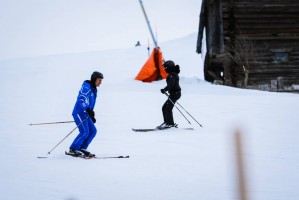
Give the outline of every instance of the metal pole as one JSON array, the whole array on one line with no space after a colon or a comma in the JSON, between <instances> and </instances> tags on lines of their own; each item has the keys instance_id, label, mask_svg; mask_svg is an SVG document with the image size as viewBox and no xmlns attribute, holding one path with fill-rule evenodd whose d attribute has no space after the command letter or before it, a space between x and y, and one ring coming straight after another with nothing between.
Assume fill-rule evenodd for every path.
<instances>
[{"instance_id":1,"label":"metal pole","mask_svg":"<svg viewBox=\"0 0 299 200\"><path fill-rule=\"evenodd\" d=\"M183 108L185 107L181 106L178 102L176 102L188 115L202 127L202 126L190 113ZM168 97L170 96L166 93L165 92L166 96L168 96Z\"/></svg>"},{"instance_id":2,"label":"metal pole","mask_svg":"<svg viewBox=\"0 0 299 200\"><path fill-rule=\"evenodd\" d=\"M178 110L184 117L186 119L191 126L191 123L181 111L175 104L171 99L167 93L165 93L165 94L171 102Z\"/></svg>"},{"instance_id":3,"label":"metal pole","mask_svg":"<svg viewBox=\"0 0 299 200\"><path fill-rule=\"evenodd\" d=\"M66 135L68 136L66 136L56 145L48 152L48 154L52 154L50 153L58 146L70 135L71 135L71 133L75 131L85 120L89 118L88 116L87 118L86 118L77 126L68 134Z\"/></svg>"},{"instance_id":4,"label":"metal pole","mask_svg":"<svg viewBox=\"0 0 299 200\"><path fill-rule=\"evenodd\" d=\"M139 0L140 5L144 15L146 21L151 35L152 39L154 43L156 49L158 46L158 45L153 33L152 29L150 25L150 23L147 16L143 5L142 0Z\"/></svg>"},{"instance_id":5,"label":"metal pole","mask_svg":"<svg viewBox=\"0 0 299 200\"><path fill-rule=\"evenodd\" d=\"M150 40L148 38L148 48L147 46L148 54L148 58L150 55Z\"/></svg>"},{"instance_id":6,"label":"metal pole","mask_svg":"<svg viewBox=\"0 0 299 200\"><path fill-rule=\"evenodd\" d=\"M75 121L63 121L61 122L54 122L40 123L33 123L27 124L31 126L34 125L45 125L54 124L67 123L72 123Z\"/></svg>"}]
</instances>

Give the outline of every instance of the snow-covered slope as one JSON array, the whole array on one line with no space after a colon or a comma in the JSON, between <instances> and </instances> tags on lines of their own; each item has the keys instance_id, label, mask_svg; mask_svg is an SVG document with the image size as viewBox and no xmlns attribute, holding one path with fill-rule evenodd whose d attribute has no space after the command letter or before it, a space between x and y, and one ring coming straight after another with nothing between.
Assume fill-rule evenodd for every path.
<instances>
[{"instance_id":1,"label":"snow-covered slope","mask_svg":"<svg viewBox=\"0 0 299 200\"><path fill-rule=\"evenodd\" d=\"M161 44L165 59L172 59L181 66L181 76L182 98L178 101L203 125L202 129L189 117L196 131L185 131L181 130L149 133L133 133L130 128L153 128L162 122L161 106L167 98L158 91L165 86L165 80L152 83L144 83L133 80L147 58L146 47L75 54L66 54L4 61L0 62L0 100L0 129L1 159L0 172L0 199L22 199L26 200L39 199L47 200L58 199L78 200L95 199L117 200L121 199L140 200L179 200L183 199L226 200L237 199L236 175L234 161L233 131L240 129L243 134L248 184L250 199L259 200L271 199L282 200L299 198L299 176L297 172L299 167L298 122L299 99L298 95L245 90L212 85L200 79L202 68L200 55L195 54L196 33L187 37ZM28 126L29 123L72 120L71 114L77 93L84 79L88 79L94 70L100 71L106 76L100 89L95 110L97 121L98 134L90 146L90 150L100 156L130 155L130 159L86 160L64 156L65 152L76 135L77 130L52 152L49 159L37 159L36 156L44 156L74 128L74 124L35 126ZM190 127L184 118L174 109L175 121L182 127Z\"/></svg>"}]
</instances>

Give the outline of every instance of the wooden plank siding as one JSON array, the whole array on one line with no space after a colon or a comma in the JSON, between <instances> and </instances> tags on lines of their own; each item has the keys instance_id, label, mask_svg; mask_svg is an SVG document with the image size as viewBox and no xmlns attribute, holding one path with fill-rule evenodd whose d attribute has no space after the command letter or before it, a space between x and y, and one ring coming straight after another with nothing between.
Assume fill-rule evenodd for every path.
<instances>
[{"instance_id":1,"label":"wooden plank siding","mask_svg":"<svg viewBox=\"0 0 299 200\"><path fill-rule=\"evenodd\" d=\"M221 16L221 24L214 23L210 24L206 24L208 42L207 47L208 51L206 56L205 69L209 81L220 79L226 85L272 91L299 91L299 0L220 0L220 4L213 9L220 9L222 13ZM211 40L216 40L213 38L223 38L224 48L224 52L220 52L210 51L216 47ZM214 14L218 12L214 10L213 13L206 12L206 20L213 22ZM213 35L212 37L208 34L213 29L217 30L220 27L223 31L216 31L221 37ZM209 7L209 4L217 2L219 0L206 0L208 5L201 5ZM219 76L222 69L223 77ZM201 51L197 49L198 54Z\"/></svg>"}]
</instances>

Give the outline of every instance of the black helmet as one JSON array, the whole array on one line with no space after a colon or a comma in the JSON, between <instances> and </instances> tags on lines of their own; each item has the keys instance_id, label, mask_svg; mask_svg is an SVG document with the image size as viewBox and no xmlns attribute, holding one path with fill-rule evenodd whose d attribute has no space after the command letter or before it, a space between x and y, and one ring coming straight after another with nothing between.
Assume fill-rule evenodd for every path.
<instances>
[{"instance_id":1,"label":"black helmet","mask_svg":"<svg viewBox=\"0 0 299 200\"><path fill-rule=\"evenodd\" d=\"M164 63L163 65L165 69L170 68L175 66L175 63L171 60L169 60L165 62Z\"/></svg>"},{"instance_id":2,"label":"black helmet","mask_svg":"<svg viewBox=\"0 0 299 200\"><path fill-rule=\"evenodd\" d=\"M94 87L95 86L95 82L97 78L99 78L103 79L104 78L102 73L96 71L92 73L91 78L91 83Z\"/></svg>"},{"instance_id":3,"label":"black helmet","mask_svg":"<svg viewBox=\"0 0 299 200\"><path fill-rule=\"evenodd\" d=\"M173 72L178 73L180 73L180 69L179 65L175 65L175 63L171 60L167 60L169 61L166 61L163 65L165 69L166 72L169 73Z\"/></svg>"},{"instance_id":4,"label":"black helmet","mask_svg":"<svg viewBox=\"0 0 299 200\"><path fill-rule=\"evenodd\" d=\"M96 80L98 78L104 79L102 78L104 78L102 73L96 71L94 72L93 72L91 76L91 80L92 82Z\"/></svg>"}]
</instances>

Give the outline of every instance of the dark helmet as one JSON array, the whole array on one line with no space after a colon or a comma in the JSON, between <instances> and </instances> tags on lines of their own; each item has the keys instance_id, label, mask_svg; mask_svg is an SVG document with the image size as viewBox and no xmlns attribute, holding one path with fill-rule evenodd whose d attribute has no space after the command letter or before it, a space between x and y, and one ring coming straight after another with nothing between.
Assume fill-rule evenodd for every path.
<instances>
[{"instance_id":1,"label":"dark helmet","mask_svg":"<svg viewBox=\"0 0 299 200\"><path fill-rule=\"evenodd\" d=\"M102 73L96 71L92 73L91 78L91 83L94 87L96 79L99 78L103 79L104 78Z\"/></svg>"},{"instance_id":2,"label":"dark helmet","mask_svg":"<svg viewBox=\"0 0 299 200\"><path fill-rule=\"evenodd\" d=\"M164 62L163 66L164 66L166 72L169 73L173 72L180 73L180 69L179 65L175 65L175 63L171 60L167 60L169 61Z\"/></svg>"},{"instance_id":3,"label":"dark helmet","mask_svg":"<svg viewBox=\"0 0 299 200\"><path fill-rule=\"evenodd\" d=\"M175 63L171 60L169 60L165 62L164 63L163 65L165 69L170 68L175 66Z\"/></svg>"}]
</instances>

